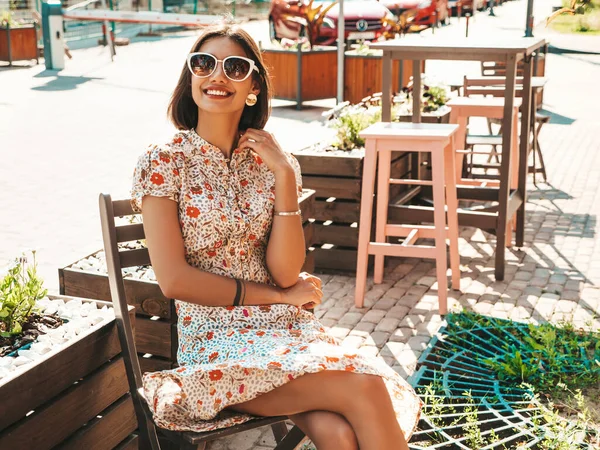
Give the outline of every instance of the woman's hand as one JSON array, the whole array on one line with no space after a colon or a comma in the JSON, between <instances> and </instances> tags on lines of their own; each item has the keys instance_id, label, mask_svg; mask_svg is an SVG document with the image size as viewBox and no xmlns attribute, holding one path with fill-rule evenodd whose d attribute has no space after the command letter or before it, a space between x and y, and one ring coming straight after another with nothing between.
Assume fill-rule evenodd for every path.
<instances>
[{"instance_id":1,"label":"woman's hand","mask_svg":"<svg viewBox=\"0 0 600 450\"><path fill-rule=\"evenodd\" d=\"M238 143L238 148L249 148L259 155L270 170L276 175L284 171L293 171L291 164L272 134L263 130L253 129L248 129L242 136Z\"/></svg>"},{"instance_id":2,"label":"woman's hand","mask_svg":"<svg viewBox=\"0 0 600 450\"><path fill-rule=\"evenodd\" d=\"M299 275L297 283L293 286L282 291L282 299L283 303L292 305L306 309L312 309L315 305L320 304L323 296L323 293L321 289L322 284L319 278L304 272Z\"/></svg>"}]
</instances>

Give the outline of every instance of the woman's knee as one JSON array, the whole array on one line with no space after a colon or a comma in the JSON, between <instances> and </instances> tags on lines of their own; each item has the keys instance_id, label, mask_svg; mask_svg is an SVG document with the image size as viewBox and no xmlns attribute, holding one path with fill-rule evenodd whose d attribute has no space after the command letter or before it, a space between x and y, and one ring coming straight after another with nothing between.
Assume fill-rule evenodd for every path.
<instances>
[{"instance_id":1,"label":"woman's knee","mask_svg":"<svg viewBox=\"0 0 600 450\"><path fill-rule=\"evenodd\" d=\"M358 443L356 435L352 427L344 417L336 413L328 411L311 411L295 416L291 419L312 439L318 450L326 450L330 449L337 450L358 450Z\"/></svg>"}]
</instances>

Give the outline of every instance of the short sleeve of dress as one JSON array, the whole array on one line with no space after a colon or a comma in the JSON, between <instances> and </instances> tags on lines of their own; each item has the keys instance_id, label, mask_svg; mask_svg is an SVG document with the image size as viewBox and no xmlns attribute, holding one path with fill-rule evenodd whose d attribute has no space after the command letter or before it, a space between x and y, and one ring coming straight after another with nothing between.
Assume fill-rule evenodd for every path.
<instances>
[{"instance_id":1,"label":"short sleeve of dress","mask_svg":"<svg viewBox=\"0 0 600 450\"><path fill-rule=\"evenodd\" d=\"M181 180L179 170L174 159L173 154L168 146L163 146L151 145L138 159L134 172L133 177L131 193L131 204L134 211L141 212L142 208L142 200L144 196L148 195L168 198L178 203L181 189Z\"/></svg>"},{"instance_id":2,"label":"short sleeve of dress","mask_svg":"<svg viewBox=\"0 0 600 450\"><path fill-rule=\"evenodd\" d=\"M297 189L298 197L302 197L302 177L300 165L298 161L295 156L289 153L285 154L287 155L289 161L293 168L295 174Z\"/></svg>"}]
</instances>

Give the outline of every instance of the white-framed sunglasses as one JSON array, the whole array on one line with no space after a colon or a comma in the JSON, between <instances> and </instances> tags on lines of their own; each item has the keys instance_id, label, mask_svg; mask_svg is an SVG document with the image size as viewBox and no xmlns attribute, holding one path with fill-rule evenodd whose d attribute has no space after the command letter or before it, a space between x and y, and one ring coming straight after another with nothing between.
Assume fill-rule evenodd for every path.
<instances>
[{"instance_id":1,"label":"white-framed sunglasses","mask_svg":"<svg viewBox=\"0 0 600 450\"><path fill-rule=\"evenodd\" d=\"M208 77L214 73L219 62L221 62L224 74L231 80L236 82L240 82L245 80L249 77L253 70L260 72L254 61L248 58L237 56L229 56L221 60L217 59L214 55L208 53L198 52L188 54L187 61L188 67L194 77L203 78Z\"/></svg>"}]
</instances>

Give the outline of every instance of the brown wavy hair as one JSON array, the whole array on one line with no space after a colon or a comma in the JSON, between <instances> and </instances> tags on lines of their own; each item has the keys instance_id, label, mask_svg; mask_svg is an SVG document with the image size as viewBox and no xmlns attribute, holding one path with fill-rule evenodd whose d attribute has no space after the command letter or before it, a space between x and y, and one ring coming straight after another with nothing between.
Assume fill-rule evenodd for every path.
<instances>
[{"instance_id":1,"label":"brown wavy hair","mask_svg":"<svg viewBox=\"0 0 600 450\"><path fill-rule=\"evenodd\" d=\"M191 48L190 53L197 52L205 42L211 39L222 37L227 37L243 47L246 57L253 59L259 72L252 71L253 80L259 84L260 92L257 97L257 102L253 107L245 106L240 120L239 129L244 130L250 128L263 129L270 115L271 86L266 68L263 62L261 52L254 40L246 31L235 25L223 24L207 27ZM198 107L193 100L191 86L191 74L185 61L179 80L168 105L167 116L178 130L188 130L196 127L198 122Z\"/></svg>"}]
</instances>

